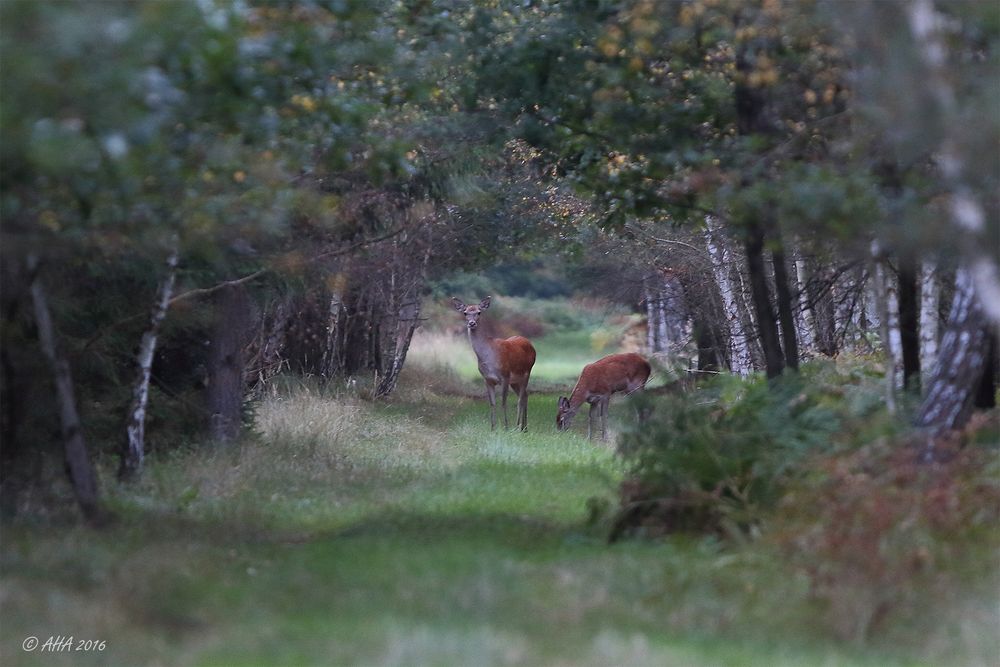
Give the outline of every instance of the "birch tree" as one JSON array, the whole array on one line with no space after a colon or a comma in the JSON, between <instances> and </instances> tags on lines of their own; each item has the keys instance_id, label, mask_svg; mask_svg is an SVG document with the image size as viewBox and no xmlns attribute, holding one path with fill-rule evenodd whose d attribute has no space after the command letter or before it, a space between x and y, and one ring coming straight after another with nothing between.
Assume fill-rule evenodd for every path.
<instances>
[{"instance_id":1,"label":"birch tree","mask_svg":"<svg viewBox=\"0 0 1000 667\"><path fill-rule=\"evenodd\" d=\"M920 295L920 314L919 318L921 383L925 388L936 366L938 349L938 331L940 290L935 263L931 260L925 260L921 266Z\"/></svg>"},{"instance_id":2,"label":"birch tree","mask_svg":"<svg viewBox=\"0 0 1000 667\"><path fill-rule=\"evenodd\" d=\"M935 454L934 439L940 433L962 427L969 417L978 384L985 368L988 351L987 340L987 316L975 289L975 279L970 271L960 267L956 273L955 292L946 330L941 341L937 365L916 419L916 424L928 430L928 438L924 453L925 459L932 460Z\"/></svg>"},{"instance_id":3,"label":"birch tree","mask_svg":"<svg viewBox=\"0 0 1000 667\"><path fill-rule=\"evenodd\" d=\"M179 252L176 238L166 262L166 273L158 288L149 323L142 337L136 359L137 373L138 377L133 387L132 398L127 416L125 440L121 454L118 475L120 479L130 479L141 473L144 463L146 411L148 402L151 371L161 324L165 318L175 282Z\"/></svg>"},{"instance_id":4,"label":"birch tree","mask_svg":"<svg viewBox=\"0 0 1000 667\"><path fill-rule=\"evenodd\" d=\"M882 340L885 372L885 399L887 408L890 414L896 414L896 380L897 374L890 320L890 302L888 291L884 258L877 242L872 242L872 287L880 328L880 336Z\"/></svg>"},{"instance_id":5,"label":"birch tree","mask_svg":"<svg viewBox=\"0 0 1000 667\"><path fill-rule=\"evenodd\" d=\"M717 222L710 216L705 219L704 237L712 265L712 271L722 296L728 332L728 341L730 349L731 369L734 373L745 376L753 370L753 363L741 314L740 301L737 295L737 289L731 278L730 255L726 240Z\"/></svg>"}]
</instances>

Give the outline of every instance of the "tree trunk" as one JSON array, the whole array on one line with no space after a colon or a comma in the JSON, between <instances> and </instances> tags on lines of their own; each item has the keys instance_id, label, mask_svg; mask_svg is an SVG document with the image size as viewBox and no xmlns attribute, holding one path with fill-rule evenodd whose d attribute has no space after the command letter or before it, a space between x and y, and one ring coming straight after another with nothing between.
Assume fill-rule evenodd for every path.
<instances>
[{"instance_id":1,"label":"tree trunk","mask_svg":"<svg viewBox=\"0 0 1000 667\"><path fill-rule=\"evenodd\" d=\"M921 271L920 308L919 326L920 348L920 365L922 376L922 386L926 386L937 360L938 333L939 285L936 273L936 267L932 261L923 261Z\"/></svg>"},{"instance_id":2,"label":"tree trunk","mask_svg":"<svg viewBox=\"0 0 1000 667\"><path fill-rule=\"evenodd\" d=\"M762 348L767 376L773 378L781 374L784 367L784 360L780 344L777 325L771 303L763 254L765 231L756 217L746 221L745 247L751 291L760 343ZM742 136L773 134L774 129L769 118L767 91L764 87L751 85L749 82L762 46L759 40L752 46L747 42L736 51L735 64L738 75L734 93L734 98L737 132Z\"/></svg>"},{"instance_id":3,"label":"tree trunk","mask_svg":"<svg viewBox=\"0 0 1000 667\"><path fill-rule=\"evenodd\" d=\"M893 366L893 376L897 388L902 388L902 338L900 328L898 286L892 282L892 273L888 268L887 262L883 256L881 264L883 272L883 284L886 296L886 313L889 339L886 349L888 357L891 361Z\"/></svg>"},{"instance_id":4,"label":"tree trunk","mask_svg":"<svg viewBox=\"0 0 1000 667\"><path fill-rule=\"evenodd\" d=\"M252 395L260 396L268 385L268 380L290 364L286 354L292 300L287 296L282 295L273 298L261 311L257 333L257 338L246 361L248 367L245 377L252 388Z\"/></svg>"},{"instance_id":5,"label":"tree trunk","mask_svg":"<svg viewBox=\"0 0 1000 667\"><path fill-rule=\"evenodd\" d=\"M420 307L419 296L414 295L411 301L403 305L399 312L396 327L397 332L394 349L393 357L385 374L381 379L375 393L375 397L383 397L388 395L395 389L399 375L404 365L413 334L419 323L420 315Z\"/></svg>"},{"instance_id":6,"label":"tree trunk","mask_svg":"<svg viewBox=\"0 0 1000 667\"><path fill-rule=\"evenodd\" d=\"M959 235L959 247L964 257L964 264L978 292L980 305L986 317L995 325L1000 324L1000 272L995 255L996 239L986 225L987 215L983 206L967 185L966 160L957 150L958 142L949 136L943 143L940 158L936 160L940 167L946 186L950 190L949 209L952 224ZM948 47L945 38L949 19L937 12L931 0L914 0L907 5L910 29L927 71L921 79L936 99L939 114L946 126L959 123L963 116L947 71Z\"/></svg>"},{"instance_id":7,"label":"tree trunk","mask_svg":"<svg viewBox=\"0 0 1000 667\"><path fill-rule=\"evenodd\" d=\"M890 414L895 414L896 410L895 392L896 388L896 372L895 359L892 349L892 339L889 323L889 302L886 285L885 269L881 252L877 242L872 242L873 265L872 276L874 297L880 325L880 332L885 360L885 396L887 408Z\"/></svg>"},{"instance_id":8,"label":"tree trunk","mask_svg":"<svg viewBox=\"0 0 1000 667\"><path fill-rule=\"evenodd\" d=\"M129 407L125 441L121 450L118 477L123 480L131 479L141 474L144 460L144 434L151 370L161 323L165 317L175 281L178 258L176 243L167 260L167 273L158 288L154 305L147 330L143 334L136 359L138 370L138 376L132 392L132 400Z\"/></svg>"},{"instance_id":9,"label":"tree trunk","mask_svg":"<svg viewBox=\"0 0 1000 667\"><path fill-rule=\"evenodd\" d=\"M714 372L718 371L719 363L717 350L714 344L711 327L703 322L698 322L695 327L695 332L696 342L698 349L698 370L706 372Z\"/></svg>"},{"instance_id":10,"label":"tree trunk","mask_svg":"<svg viewBox=\"0 0 1000 667\"><path fill-rule=\"evenodd\" d=\"M832 296L832 292L829 267L821 266L811 276L807 276L805 288L809 301L812 305L812 310L815 328L815 336L814 340L818 351L825 356L834 357L838 351L836 340L836 316L834 300Z\"/></svg>"},{"instance_id":11,"label":"tree trunk","mask_svg":"<svg viewBox=\"0 0 1000 667\"><path fill-rule=\"evenodd\" d=\"M227 442L236 438L240 432L244 390L244 345L251 318L251 304L245 289L242 285L223 288L215 295L215 316L208 358L208 381L206 402L210 418L210 435L216 441Z\"/></svg>"},{"instance_id":12,"label":"tree trunk","mask_svg":"<svg viewBox=\"0 0 1000 667\"><path fill-rule=\"evenodd\" d=\"M323 349L320 367L322 376L329 380L339 372L341 364L340 359L340 324L343 307L343 300L341 290L335 289L330 294L325 343Z\"/></svg>"},{"instance_id":13,"label":"tree trunk","mask_svg":"<svg viewBox=\"0 0 1000 667\"><path fill-rule=\"evenodd\" d=\"M917 425L928 429L930 435L924 454L925 460L934 460L934 437L946 431L963 427L972 411L973 400L986 364L988 353L987 345L988 321L974 287L974 278L963 266L956 273L955 292L947 325L939 350L938 363L916 418Z\"/></svg>"},{"instance_id":14,"label":"tree trunk","mask_svg":"<svg viewBox=\"0 0 1000 667\"><path fill-rule=\"evenodd\" d=\"M979 383L974 401L974 407L978 409L991 409L996 407L997 367L997 334L989 331L987 342L988 351L981 380Z\"/></svg>"},{"instance_id":15,"label":"tree trunk","mask_svg":"<svg viewBox=\"0 0 1000 667\"><path fill-rule=\"evenodd\" d=\"M47 300L47 296L38 274L39 262L36 256L28 256L28 270L32 277L30 288L39 340L42 350L52 369L57 392L57 397L67 470L76 499L86 520L93 524L102 522L106 517L100 501L96 477L85 443L77 409L74 388L69 365L58 346L57 337Z\"/></svg>"},{"instance_id":16,"label":"tree trunk","mask_svg":"<svg viewBox=\"0 0 1000 667\"><path fill-rule=\"evenodd\" d=\"M763 254L764 242L763 228L756 222L749 222L745 244L748 269L751 285L751 290L764 357L767 377L774 378L781 375L784 367L784 357L780 346L777 325L771 303Z\"/></svg>"},{"instance_id":17,"label":"tree trunk","mask_svg":"<svg viewBox=\"0 0 1000 667\"><path fill-rule=\"evenodd\" d=\"M914 390L919 391L920 383L920 355L919 316L916 267L912 261L904 258L900 263L898 275L899 320L904 390Z\"/></svg>"},{"instance_id":18,"label":"tree trunk","mask_svg":"<svg viewBox=\"0 0 1000 667\"><path fill-rule=\"evenodd\" d=\"M799 358L797 338L792 303L792 296L789 286L786 263L783 250L779 248L772 251L772 260L779 317L784 344L785 364L790 369L797 370Z\"/></svg>"},{"instance_id":19,"label":"tree trunk","mask_svg":"<svg viewBox=\"0 0 1000 667\"><path fill-rule=\"evenodd\" d=\"M852 342L854 351L870 351L867 335L870 329L870 316L868 312L867 288L868 276L864 268L860 267L856 270L852 301L851 326L853 330Z\"/></svg>"},{"instance_id":20,"label":"tree trunk","mask_svg":"<svg viewBox=\"0 0 1000 667\"><path fill-rule=\"evenodd\" d=\"M809 302L807 288L806 288L808 277L805 259L800 254L794 262L795 278L798 297L798 332L802 350L812 350L815 338L815 323L812 308Z\"/></svg>"},{"instance_id":21,"label":"tree trunk","mask_svg":"<svg viewBox=\"0 0 1000 667\"><path fill-rule=\"evenodd\" d=\"M712 269L722 297L727 323L730 354L730 367L732 372L745 376L753 370L753 362L747 339L737 293L731 277L730 257L726 239L719 234L718 226L714 224L714 220L709 215L706 219L705 240L712 263Z\"/></svg>"},{"instance_id":22,"label":"tree trunk","mask_svg":"<svg viewBox=\"0 0 1000 667\"><path fill-rule=\"evenodd\" d=\"M658 334L660 329L658 325L658 316L660 311L657 306L658 294L649 284L647 279L647 284L644 289L645 293L645 301L647 316L646 328L647 330L647 349L650 355L657 355L661 350L661 346Z\"/></svg>"}]
</instances>

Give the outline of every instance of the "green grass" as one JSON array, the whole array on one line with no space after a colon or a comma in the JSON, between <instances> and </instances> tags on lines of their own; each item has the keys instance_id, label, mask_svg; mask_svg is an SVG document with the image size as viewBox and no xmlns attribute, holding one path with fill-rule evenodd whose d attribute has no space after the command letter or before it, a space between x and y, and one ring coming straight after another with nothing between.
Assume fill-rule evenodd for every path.
<instances>
[{"instance_id":1,"label":"green grass","mask_svg":"<svg viewBox=\"0 0 1000 667\"><path fill-rule=\"evenodd\" d=\"M537 353L537 360L532 370L530 386L548 388L553 386L572 387L584 365L615 351L592 341L591 333L587 331L555 332L532 341ZM440 333L419 335L414 348L407 361L416 366L436 370L447 370L468 385L481 385L482 381L476 357L467 339Z\"/></svg>"},{"instance_id":2,"label":"green grass","mask_svg":"<svg viewBox=\"0 0 1000 667\"><path fill-rule=\"evenodd\" d=\"M405 385L394 403L376 404L302 388L264 402L257 411L260 436L230 450L182 453L152 461L143 483L131 490L105 484L120 518L114 526L97 533L72 523L20 521L3 526L0 662L5 665L254 665L258 664L419 665L861 665L961 663L943 627L942 646L923 663L919 651L886 643L858 647L836 643L819 623L823 612L808 601L807 580L764 547L724 548L714 540L677 537L660 543L630 542L607 546L602 527L588 524L588 498L612 499L622 471L608 447L553 430L554 395L533 394L529 405L529 433L489 432L484 401L440 396ZM103 653L45 654L20 650L24 637L59 635L107 640ZM612 420L628 418L620 406L612 405Z\"/></svg>"},{"instance_id":3,"label":"green grass","mask_svg":"<svg viewBox=\"0 0 1000 667\"><path fill-rule=\"evenodd\" d=\"M115 525L97 532L78 526L72 510L4 523L0 551L0 664L6 665L620 665L824 665L991 664L995 662L997 609L988 585L977 598L946 585L955 598L933 609L913 608L864 644L839 642L823 603L811 597L809 577L766 539L745 545L721 544L714 538L676 536L657 542L605 543L606 524L591 521L591 507L614 506L623 471L610 446L584 440L585 418L569 433L555 433L556 393L569 390L584 364L614 351L615 325L596 308L555 311L549 302L511 304L582 325L573 331L553 326L534 342L539 355L532 378L528 432L490 431L478 370L468 341L429 331L417 337L397 392L388 403L363 401L364 389L339 393L292 380L256 408L257 435L227 449L181 450L151 459L142 483L128 489L113 484L114 461L101 462L104 491L119 517ZM20 647L26 636L107 640L103 653L25 653ZM611 407L611 434L632 414L618 400ZM67 488L50 490L72 508Z\"/></svg>"},{"instance_id":4,"label":"green grass","mask_svg":"<svg viewBox=\"0 0 1000 667\"><path fill-rule=\"evenodd\" d=\"M546 335L531 338L538 356L532 372L530 385L534 390L551 391L572 389L584 365L620 350L617 344L630 320L620 309L598 302L579 303L562 299L543 300L508 297L496 297L494 306L483 316L503 321L508 314L518 314L535 318L545 325ZM467 388L474 386L478 391L482 383L475 354L465 335L453 335L440 326L457 321L454 312L435 302L427 307L433 326L417 332L407 360L409 365L428 370L451 373Z\"/></svg>"}]
</instances>

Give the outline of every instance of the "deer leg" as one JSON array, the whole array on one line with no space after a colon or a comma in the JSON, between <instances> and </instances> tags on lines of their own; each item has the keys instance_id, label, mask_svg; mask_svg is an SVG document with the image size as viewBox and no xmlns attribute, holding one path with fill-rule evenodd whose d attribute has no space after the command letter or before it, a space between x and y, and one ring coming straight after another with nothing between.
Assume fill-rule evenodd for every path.
<instances>
[{"instance_id":1,"label":"deer leg","mask_svg":"<svg viewBox=\"0 0 1000 667\"><path fill-rule=\"evenodd\" d=\"M599 404L595 402L591 402L590 407L588 413L588 440L591 440L593 436L593 423L595 415L595 409Z\"/></svg>"},{"instance_id":2,"label":"deer leg","mask_svg":"<svg viewBox=\"0 0 1000 667\"><path fill-rule=\"evenodd\" d=\"M519 419L519 423L521 431L526 431L527 427L527 409L528 395L527 380L520 387L518 403Z\"/></svg>"},{"instance_id":3,"label":"deer leg","mask_svg":"<svg viewBox=\"0 0 1000 667\"><path fill-rule=\"evenodd\" d=\"M495 430L496 426L496 412L495 389L495 385L488 382L486 383L487 391L487 398L490 405L491 413L491 430Z\"/></svg>"},{"instance_id":4,"label":"deer leg","mask_svg":"<svg viewBox=\"0 0 1000 667\"><path fill-rule=\"evenodd\" d=\"M522 408L521 397L523 386L520 384L511 384L512 388L517 395L516 414L516 422L515 426L519 431L522 427Z\"/></svg>"},{"instance_id":5,"label":"deer leg","mask_svg":"<svg viewBox=\"0 0 1000 667\"><path fill-rule=\"evenodd\" d=\"M502 383L501 398L503 417L505 430L509 429L508 415L507 410L507 403L509 384L508 380L504 379Z\"/></svg>"},{"instance_id":6,"label":"deer leg","mask_svg":"<svg viewBox=\"0 0 1000 667\"><path fill-rule=\"evenodd\" d=\"M610 396L607 396L600 401L601 408L602 436L602 441L607 441L607 432L608 410Z\"/></svg>"}]
</instances>

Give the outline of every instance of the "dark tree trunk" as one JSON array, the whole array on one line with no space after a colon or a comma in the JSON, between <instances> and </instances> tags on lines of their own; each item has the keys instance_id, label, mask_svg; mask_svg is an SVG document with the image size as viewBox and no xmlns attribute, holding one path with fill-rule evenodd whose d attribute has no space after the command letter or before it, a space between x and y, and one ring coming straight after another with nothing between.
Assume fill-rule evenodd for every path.
<instances>
[{"instance_id":1,"label":"dark tree trunk","mask_svg":"<svg viewBox=\"0 0 1000 667\"><path fill-rule=\"evenodd\" d=\"M822 354L829 357L834 357L838 352L836 333L835 305L829 284L824 285L814 285L812 290L815 306L814 310L817 332L817 347Z\"/></svg>"},{"instance_id":2,"label":"dark tree trunk","mask_svg":"<svg viewBox=\"0 0 1000 667\"><path fill-rule=\"evenodd\" d=\"M998 361L997 356L997 335L991 331L987 337L988 351L983 374L979 384L973 406L980 409L990 409L996 406L997 370Z\"/></svg>"},{"instance_id":3,"label":"dark tree trunk","mask_svg":"<svg viewBox=\"0 0 1000 667\"><path fill-rule=\"evenodd\" d=\"M763 230L757 222L749 222L745 244L751 290L764 357L767 377L772 378L781 375L784 367L784 359L779 340L777 325L771 303L765 264L763 256L764 238Z\"/></svg>"},{"instance_id":4,"label":"dark tree trunk","mask_svg":"<svg viewBox=\"0 0 1000 667\"><path fill-rule=\"evenodd\" d=\"M974 289L972 278L964 268L956 272L955 292L945 334L942 338L935 375L931 378L927 392L917 415L916 425L928 428L931 434L924 457L929 460L934 459L933 437L946 431L963 427L971 413L975 396L987 362L988 352L988 322Z\"/></svg>"},{"instance_id":5,"label":"dark tree trunk","mask_svg":"<svg viewBox=\"0 0 1000 667\"><path fill-rule=\"evenodd\" d=\"M0 503L0 515L11 516L16 513L20 485L15 473L25 448L17 439L18 431L24 412L25 401L28 396L28 386L23 373L19 373L9 352L9 343L5 340L0 347L0 418L2 422L0 429ZM5 324L11 323L9 318Z\"/></svg>"},{"instance_id":6,"label":"dark tree trunk","mask_svg":"<svg viewBox=\"0 0 1000 667\"><path fill-rule=\"evenodd\" d=\"M695 335L698 348L698 371L714 372L719 369L719 352L715 342L711 327L702 321L695 324Z\"/></svg>"},{"instance_id":7,"label":"dark tree trunk","mask_svg":"<svg viewBox=\"0 0 1000 667\"><path fill-rule=\"evenodd\" d=\"M784 353L785 363L787 367L794 370L798 370L798 351L797 336L792 303L792 294L789 286L787 270L783 249L775 249L772 253L772 261L774 269L775 286L781 331L784 343Z\"/></svg>"},{"instance_id":8,"label":"dark tree trunk","mask_svg":"<svg viewBox=\"0 0 1000 667\"><path fill-rule=\"evenodd\" d=\"M244 286L238 285L224 288L215 295L215 315L208 358L208 381L206 401L210 419L210 434L215 441L226 442L235 439L240 432L244 390L244 348L251 321L251 303Z\"/></svg>"},{"instance_id":9,"label":"dark tree trunk","mask_svg":"<svg viewBox=\"0 0 1000 667\"><path fill-rule=\"evenodd\" d=\"M765 231L758 218L747 221L745 246L751 290L764 357L767 378L778 377L783 371L785 362L780 343L777 324L772 307L765 263L763 256ZM772 134L773 130L768 117L768 101L764 87L749 85L748 80L756 64L750 56L750 45L745 45L736 52L736 69L740 76L734 91L734 98L738 133L743 136Z\"/></svg>"},{"instance_id":10,"label":"dark tree trunk","mask_svg":"<svg viewBox=\"0 0 1000 667\"><path fill-rule=\"evenodd\" d=\"M57 392L57 399L67 469L74 494L86 520L91 523L100 523L107 517L100 502L96 477L86 446L78 413L73 383L69 365L58 346L57 336L53 323L45 291L38 273L38 260L34 257L28 257L28 269L32 276L30 289L41 348L52 369Z\"/></svg>"},{"instance_id":11,"label":"dark tree trunk","mask_svg":"<svg viewBox=\"0 0 1000 667\"><path fill-rule=\"evenodd\" d=\"M287 319L288 326L284 336L284 354L288 360L290 369L302 375L327 377L324 372L324 359L328 357L325 350L328 332L330 306L323 291L311 290L305 294L296 296L291 302Z\"/></svg>"},{"instance_id":12,"label":"dark tree trunk","mask_svg":"<svg viewBox=\"0 0 1000 667\"><path fill-rule=\"evenodd\" d=\"M919 391L920 381L920 352L919 315L920 309L916 267L912 261L904 259L900 264L898 275L899 284L898 295L900 335L903 370L903 389Z\"/></svg>"}]
</instances>

